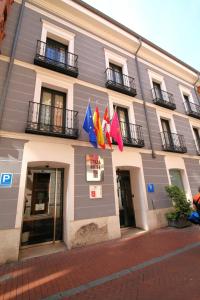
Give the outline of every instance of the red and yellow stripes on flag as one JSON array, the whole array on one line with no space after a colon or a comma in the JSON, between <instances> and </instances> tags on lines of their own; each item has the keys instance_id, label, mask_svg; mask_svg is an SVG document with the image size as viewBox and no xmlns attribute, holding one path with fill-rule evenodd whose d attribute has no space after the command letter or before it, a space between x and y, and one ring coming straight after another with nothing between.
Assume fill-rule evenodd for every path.
<instances>
[{"instance_id":1,"label":"red and yellow stripes on flag","mask_svg":"<svg viewBox=\"0 0 200 300\"><path fill-rule=\"evenodd\" d=\"M99 145L102 149L105 149L105 144L103 132L100 118L98 107L96 107L93 117L93 121L95 130L96 138L97 136L97 141Z\"/></svg>"},{"instance_id":2,"label":"red and yellow stripes on flag","mask_svg":"<svg viewBox=\"0 0 200 300\"><path fill-rule=\"evenodd\" d=\"M107 142L110 148L112 149L112 140L110 134L110 120L108 111L108 107L106 107L104 114L103 120L102 122L102 126L104 133L106 137Z\"/></svg>"}]
</instances>

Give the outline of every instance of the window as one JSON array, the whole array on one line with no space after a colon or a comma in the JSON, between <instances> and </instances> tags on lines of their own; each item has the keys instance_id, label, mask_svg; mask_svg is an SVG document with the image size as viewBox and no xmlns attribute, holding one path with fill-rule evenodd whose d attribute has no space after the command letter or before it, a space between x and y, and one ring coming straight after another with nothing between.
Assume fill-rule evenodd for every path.
<instances>
[{"instance_id":1,"label":"window","mask_svg":"<svg viewBox=\"0 0 200 300\"><path fill-rule=\"evenodd\" d=\"M129 141L130 137L130 130L129 125L128 112L127 108L125 108L117 106L117 108L116 108L120 124L121 131L123 139Z\"/></svg>"},{"instance_id":2,"label":"window","mask_svg":"<svg viewBox=\"0 0 200 300\"><path fill-rule=\"evenodd\" d=\"M198 153L200 153L200 140L199 129L197 128L193 128L194 138L195 136L195 142L197 149Z\"/></svg>"},{"instance_id":3,"label":"window","mask_svg":"<svg viewBox=\"0 0 200 300\"><path fill-rule=\"evenodd\" d=\"M68 46L66 45L64 45L52 39L48 38L47 37L46 47L46 51L45 56L49 59L54 61L59 62L62 64L66 64L68 60Z\"/></svg>"},{"instance_id":4,"label":"window","mask_svg":"<svg viewBox=\"0 0 200 300\"><path fill-rule=\"evenodd\" d=\"M122 67L118 66L114 64L110 63L109 65L110 69L111 80L115 82L116 83L123 85L123 80Z\"/></svg>"},{"instance_id":5,"label":"window","mask_svg":"<svg viewBox=\"0 0 200 300\"><path fill-rule=\"evenodd\" d=\"M155 95L156 98L163 99L161 88L161 84L154 81L153 82L153 87Z\"/></svg>"},{"instance_id":6,"label":"window","mask_svg":"<svg viewBox=\"0 0 200 300\"><path fill-rule=\"evenodd\" d=\"M176 109L176 105L174 101L174 98L172 93L167 92L166 86L164 81L164 77L150 70L148 70L152 94L153 99L152 99L154 104L167 108L171 110L175 110Z\"/></svg>"},{"instance_id":7,"label":"window","mask_svg":"<svg viewBox=\"0 0 200 300\"><path fill-rule=\"evenodd\" d=\"M172 149L174 145L173 141L173 137L171 131L169 120L163 119L161 119L161 123L163 134L163 142L168 146L166 147L171 147Z\"/></svg>"},{"instance_id":8,"label":"window","mask_svg":"<svg viewBox=\"0 0 200 300\"><path fill-rule=\"evenodd\" d=\"M184 191L183 181L182 180L181 171L177 169L170 169L169 172L170 176L171 184L177 186L183 191Z\"/></svg>"},{"instance_id":9,"label":"window","mask_svg":"<svg viewBox=\"0 0 200 300\"><path fill-rule=\"evenodd\" d=\"M39 115L39 129L42 130L51 132L62 133L65 127L66 99L66 94L60 92L45 88L42 88L41 97L41 101Z\"/></svg>"}]
</instances>

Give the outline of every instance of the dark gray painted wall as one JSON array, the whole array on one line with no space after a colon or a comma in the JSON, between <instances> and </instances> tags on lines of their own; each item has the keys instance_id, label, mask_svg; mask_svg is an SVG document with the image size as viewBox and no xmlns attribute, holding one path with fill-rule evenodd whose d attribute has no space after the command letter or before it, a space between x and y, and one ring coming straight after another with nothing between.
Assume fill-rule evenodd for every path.
<instances>
[{"instance_id":1,"label":"dark gray painted wall","mask_svg":"<svg viewBox=\"0 0 200 300\"><path fill-rule=\"evenodd\" d=\"M11 188L0 188L0 229L7 229L14 228L15 224L17 204L19 188L20 175L21 171L21 165L24 145L25 141L24 140L10 139L0 137L0 173L13 173L13 184Z\"/></svg>"},{"instance_id":2,"label":"dark gray painted wall","mask_svg":"<svg viewBox=\"0 0 200 300\"><path fill-rule=\"evenodd\" d=\"M153 183L155 188L155 192L153 193L148 193L147 191L148 206L151 211L154 203L154 208L166 208L171 206L171 204L165 191L165 187L169 184L167 175L165 162L164 160L164 156L156 156L156 159L152 159L151 155L149 154L141 154L142 158L144 174L146 188L148 183Z\"/></svg>"},{"instance_id":3,"label":"dark gray painted wall","mask_svg":"<svg viewBox=\"0 0 200 300\"><path fill-rule=\"evenodd\" d=\"M24 132L25 130L27 120L28 110L29 101L33 101L34 92L35 86L35 80L36 74L33 70L14 65L10 83L7 97L4 109L2 125L1 129L4 130L20 132Z\"/></svg>"},{"instance_id":4,"label":"dark gray painted wall","mask_svg":"<svg viewBox=\"0 0 200 300\"><path fill-rule=\"evenodd\" d=\"M152 141L154 148L154 150L162 150L162 144L160 135L160 131L158 123L158 117L157 119L156 109L155 109L151 107L147 107L147 110L149 122L149 126L151 131L151 135Z\"/></svg>"},{"instance_id":5,"label":"dark gray painted wall","mask_svg":"<svg viewBox=\"0 0 200 300\"><path fill-rule=\"evenodd\" d=\"M74 208L75 220L95 218L107 216L111 216L115 215L115 203L114 196L113 175L111 153L109 149L104 151L88 147L80 147L76 146L78 147L74 147L75 153L74 165L75 171L75 180L74 184L76 188L75 187L74 194ZM104 182L86 182L86 164L85 160L86 158L86 154L99 154L104 160ZM89 185L95 185L102 184L102 199L89 199Z\"/></svg>"},{"instance_id":6,"label":"dark gray painted wall","mask_svg":"<svg viewBox=\"0 0 200 300\"><path fill-rule=\"evenodd\" d=\"M192 159L188 158L184 158L185 165L187 173L190 186L192 194L193 195L195 195L198 191L198 189L200 185L200 167L199 160Z\"/></svg>"},{"instance_id":7,"label":"dark gray painted wall","mask_svg":"<svg viewBox=\"0 0 200 300\"><path fill-rule=\"evenodd\" d=\"M36 50L37 40L40 40L41 36L42 27L42 23L41 18L48 21L75 34L75 44L74 51L79 57L78 61L79 73L79 79L105 87L106 78L105 71L106 67L105 63L105 59L104 48L109 49L106 45L95 40L62 24L59 23L54 20L50 19L45 16L27 8L25 8L24 12L22 28L20 34L16 51L16 58L29 63L33 63ZM135 62L129 57L114 50L110 48L114 52L119 54L126 58L128 62L128 66L129 76L135 77ZM7 49L11 46L11 40L9 36L5 40L3 50L2 48L2 54L8 55ZM13 6L16 12L18 8L18 4L15 3ZM12 32L14 29L14 23L10 25ZM139 92L138 80L136 78L136 83L138 91ZM12 18L16 18L17 15L13 13Z\"/></svg>"},{"instance_id":8,"label":"dark gray painted wall","mask_svg":"<svg viewBox=\"0 0 200 300\"><path fill-rule=\"evenodd\" d=\"M163 76L165 82L166 88L167 91L173 94L174 98L174 101L176 105L176 111L180 112L184 114L185 114L185 110L183 101L179 87L179 85L185 86L186 88L190 89L187 85L185 85L180 81L169 76L162 72L147 65L141 62L139 62L139 66L141 74L141 82L143 89L144 93L144 97L146 101L152 103L152 94L148 70L150 70L162 76ZM194 89L191 88L192 96L196 104L198 102ZM169 111L168 109L165 110Z\"/></svg>"},{"instance_id":9,"label":"dark gray painted wall","mask_svg":"<svg viewBox=\"0 0 200 300\"><path fill-rule=\"evenodd\" d=\"M150 149L149 134L148 136L147 125L146 120L144 112L144 108L143 104L135 103L134 102L133 106L135 118L135 123L142 126L143 135L145 143L145 148Z\"/></svg>"}]
</instances>

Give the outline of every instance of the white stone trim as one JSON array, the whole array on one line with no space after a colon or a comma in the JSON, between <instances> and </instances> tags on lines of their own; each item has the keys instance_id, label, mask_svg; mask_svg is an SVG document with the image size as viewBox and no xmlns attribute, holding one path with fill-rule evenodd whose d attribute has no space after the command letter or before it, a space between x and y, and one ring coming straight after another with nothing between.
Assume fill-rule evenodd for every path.
<instances>
[{"instance_id":1,"label":"white stone trim","mask_svg":"<svg viewBox=\"0 0 200 300\"><path fill-rule=\"evenodd\" d=\"M24 4L29 8L57 21L80 32L84 33L84 34L102 42L107 45L119 50L123 53L125 53L131 57L134 57L130 50L125 50L120 48L120 47L108 42L102 38L84 29L82 29L84 25L80 26L74 25L62 19L63 18L66 18L64 11L58 8L55 12L55 6L53 11L62 17L62 18L53 15L43 10L45 7L45 2L43 3L33 0L32 1L33 4L28 3ZM144 42L142 44L144 51L140 51L140 56L145 56L146 52L152 53L154 56L159 57L160 55L161 60L165 62L169 68L176 68L177 74L187 73L188 78L192 76L191 83L196 80L197 74L173 59L149 45ZM90 12L81 6L76 4L71 1L68 1L67 4L71 6L77 5L78 10L86 15L90 14L90 15L93 20L98 20L103 26L103 24L107 27L111 28L113 32L117 32L121 34L124 39L128 39L132 45L133 51L137 49L139 42L136 38L125 31L100 17L95 14ZM40 8L34 5L34 3L42 7ZM53 6L49 5L49 9L51 10ZM87 24L88 26L88 21ZM91 25L92 27L92 22Z\"/></svg>"},{"instance_id":2,"label":"white stone trim","mask_svg":"<svg viewBox=\"0 0 200 300\"><path fill-rule=\"evenodd\" d=\"M66 108L70 110L73 110L73 98L74 94L73 89L73 83L70 84L61 78L50 76L49 76L46 74L41 73L37 72L36 79L35 89L34 96L34 102L40 102L41 92L41 88L44 87L48 87L59 91L59 88L61 91L65 91L67 96L66 103Z\"/></svg>"},{"instance_id":3,"label":"white stone trim","mask_svg":"<svg viewBox=\"0 0 200 300\"><path fill-rule=\"evenodd\" d=\"M137 198L134 203L134 208L136 220L136 226L147 230L149 229L148 218L147 219L148 213L148 206L146 190L145 182L144 177L144 173L142 161L141 154L134 151L135 149L130 148L126 148L122 153L118 154L118 149L114 149L112 152L113 179L114 185L114 192L115 200L116 214L118 217L119 213L119 204L117 190L117 186L116 169L118 168L130 171L132 192L137 194ZM137 177L138 186L137 186L136 190L133 190L133 176L132 170L134 173L134 168L136 168L138 172Z\"/></svg>"},{"instance_id":4,"label":"white stone trim","mask_svg":"<svg viewBox=\"0 0 200 300\"><path fill-rule=\"evenodd\" d=\"M187 111L187 107L185 102L184 95L188 96L190 102L195 104L195 102L192 95L191 90L191 89L186 88L186 87L179 84L179 86L178 84L181 95L182 99L185 109L186 113Z\"/></svg>"},{"instance_id":5,"label":"white stone trim","mask_svg":"<svg viewBox=\"0 0 200 300\"><path fill-rule=\"evenodd\" d=\"M196 128L198 131L200 137L200 125L199 121L195 120L196 121L190 120L189 121L189 122L192 134L194 141L197 151L200 151L200 148L198 143L196 139L196 136L195 136L193 128Z\"/></svg>"},{"instance_id":6,"label":"white stone trim","mask_svg":"<svg viewBox=\"0 0 200 300\"><path fill-rule=\"evenodd\" d=\"M171 169L177 169L181 171L182 178L183 184L186 194L187 199L192 199L192 195L189 182L187 173L184 161L185 160L181 157L176 156L172 157L173 156L166 155L165 158L165 162L167 173L169 185L170 183L171 185L171 181L169 171Z\"/></svg>"},{"instance_id":7,"label":"white stone trim","mask_svg":"<svg viewBox=\"0 0 200 300\"><path fill-rule=\"evenodd\" d=\"M161 89L162 91L166 91L167 93L166 84L165 86L164 76L160 75L153 71L148 69L148 73L150 81L151 89L154 89L153 88L153 83L154 81L160 84ZM166 93L165 95L164 93L163 98L164 96L164 100L169 101L169 99ZM153 97L155 97L154 91L152 90L152 93Z\"/></svg>"},{"instance_id":8,"label":"white stone trim","mask_svg":"<svg viewBox=\"0 0 200 300\"><path fill-rule=\"evenodd\" d=\"M127 63L127 59L115 53L110 51L111 50L104 49L105 57L106 69L109 68L109 63L113 63L122 67L122 71L124 75L128 76L128 70Z\"/></svg>"},{"instance_id":9,"label":"white stone trim","mask_svg":"<svg viewBox=\"0 0 200 300\"><path fill-rule=\"evenodd\" d=\"M74 150L71 146L63 144L62 146L58 144L52 143L48 144L48 151L46 142L29 141L25 144L24 149L22 163L20 182L19 189L17 209L16 217L15 228L21 228L23 220L23 215L24 199L26 183L26 177L28 164L31 162L37 162L39 167L41 161L43 165L46 163L53 167L53 164L59 163L60 167L64 166L65 170L64 205L63 217L64 225L64 240L68 246L68 233L67 231L69 227L68 224L74 220Z\"/></svg>"},{"instance_id":10,"label":"white stone trim","mask_svg":"<svg viewBox=\"0 0 200 300\"><path fill-rule=\"evenodd\" d=\"M109 96L109 105L110 117L112 117L114 113L114 109L113 106L115 105L120 106L126 108L127 108L128 112L128 116L129 120L130 123L135 124L135 118L133 106L133 103L132 103L124 98L123 98L118 95L118 97Z\"/></svg>"},{"instance_id":11,"label":"white stone trim","mask_svg":"<svg viewBox=\"0 0 200 300\"><path fill-rule=\"evenodd\" d=\"M58 42L60 37L63 41L64 39L64 44L68 45L68 52L74 53L74 44L75 34L68 31L67 30L57 26L47 21L42 19L42 26L41 41L46 43L46 39L47 39L49 33L53 34Z\"/></svg>"}]
</instances>

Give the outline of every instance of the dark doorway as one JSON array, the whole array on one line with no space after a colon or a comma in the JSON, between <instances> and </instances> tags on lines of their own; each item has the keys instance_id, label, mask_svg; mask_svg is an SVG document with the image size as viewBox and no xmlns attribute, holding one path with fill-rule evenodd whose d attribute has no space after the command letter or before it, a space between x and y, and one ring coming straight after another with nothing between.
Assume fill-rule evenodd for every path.
<instances>
[{"instance_id":1,"label":"dark doorway","mask_svg":"<svg viewBox=\"0 0 200 300\"><path fill-rule=\"evenodd\" d=\"M48 242L54 242L57 240L62 240L63 224L63 189L64 169L36 169L28 169L27 182L26 186L25 201L24 213L21 240L21 245L24 246L41 243Z\"/></svg>"},{"instance_id":2,"label":"dark doorway","mask_svg":"<svg viewBox=\"0 0 200 300\"><path fill-rule=\"evenodd\" d=\"M118 190L119 206L120 226L121 227L134 227L136 226L135 221L134 209L133 204L133 199L134 195L132 193L131 188L130 177L130 173L129 171L121 170L117 170L117 178Z\"/></svg>"}]
</instances>

